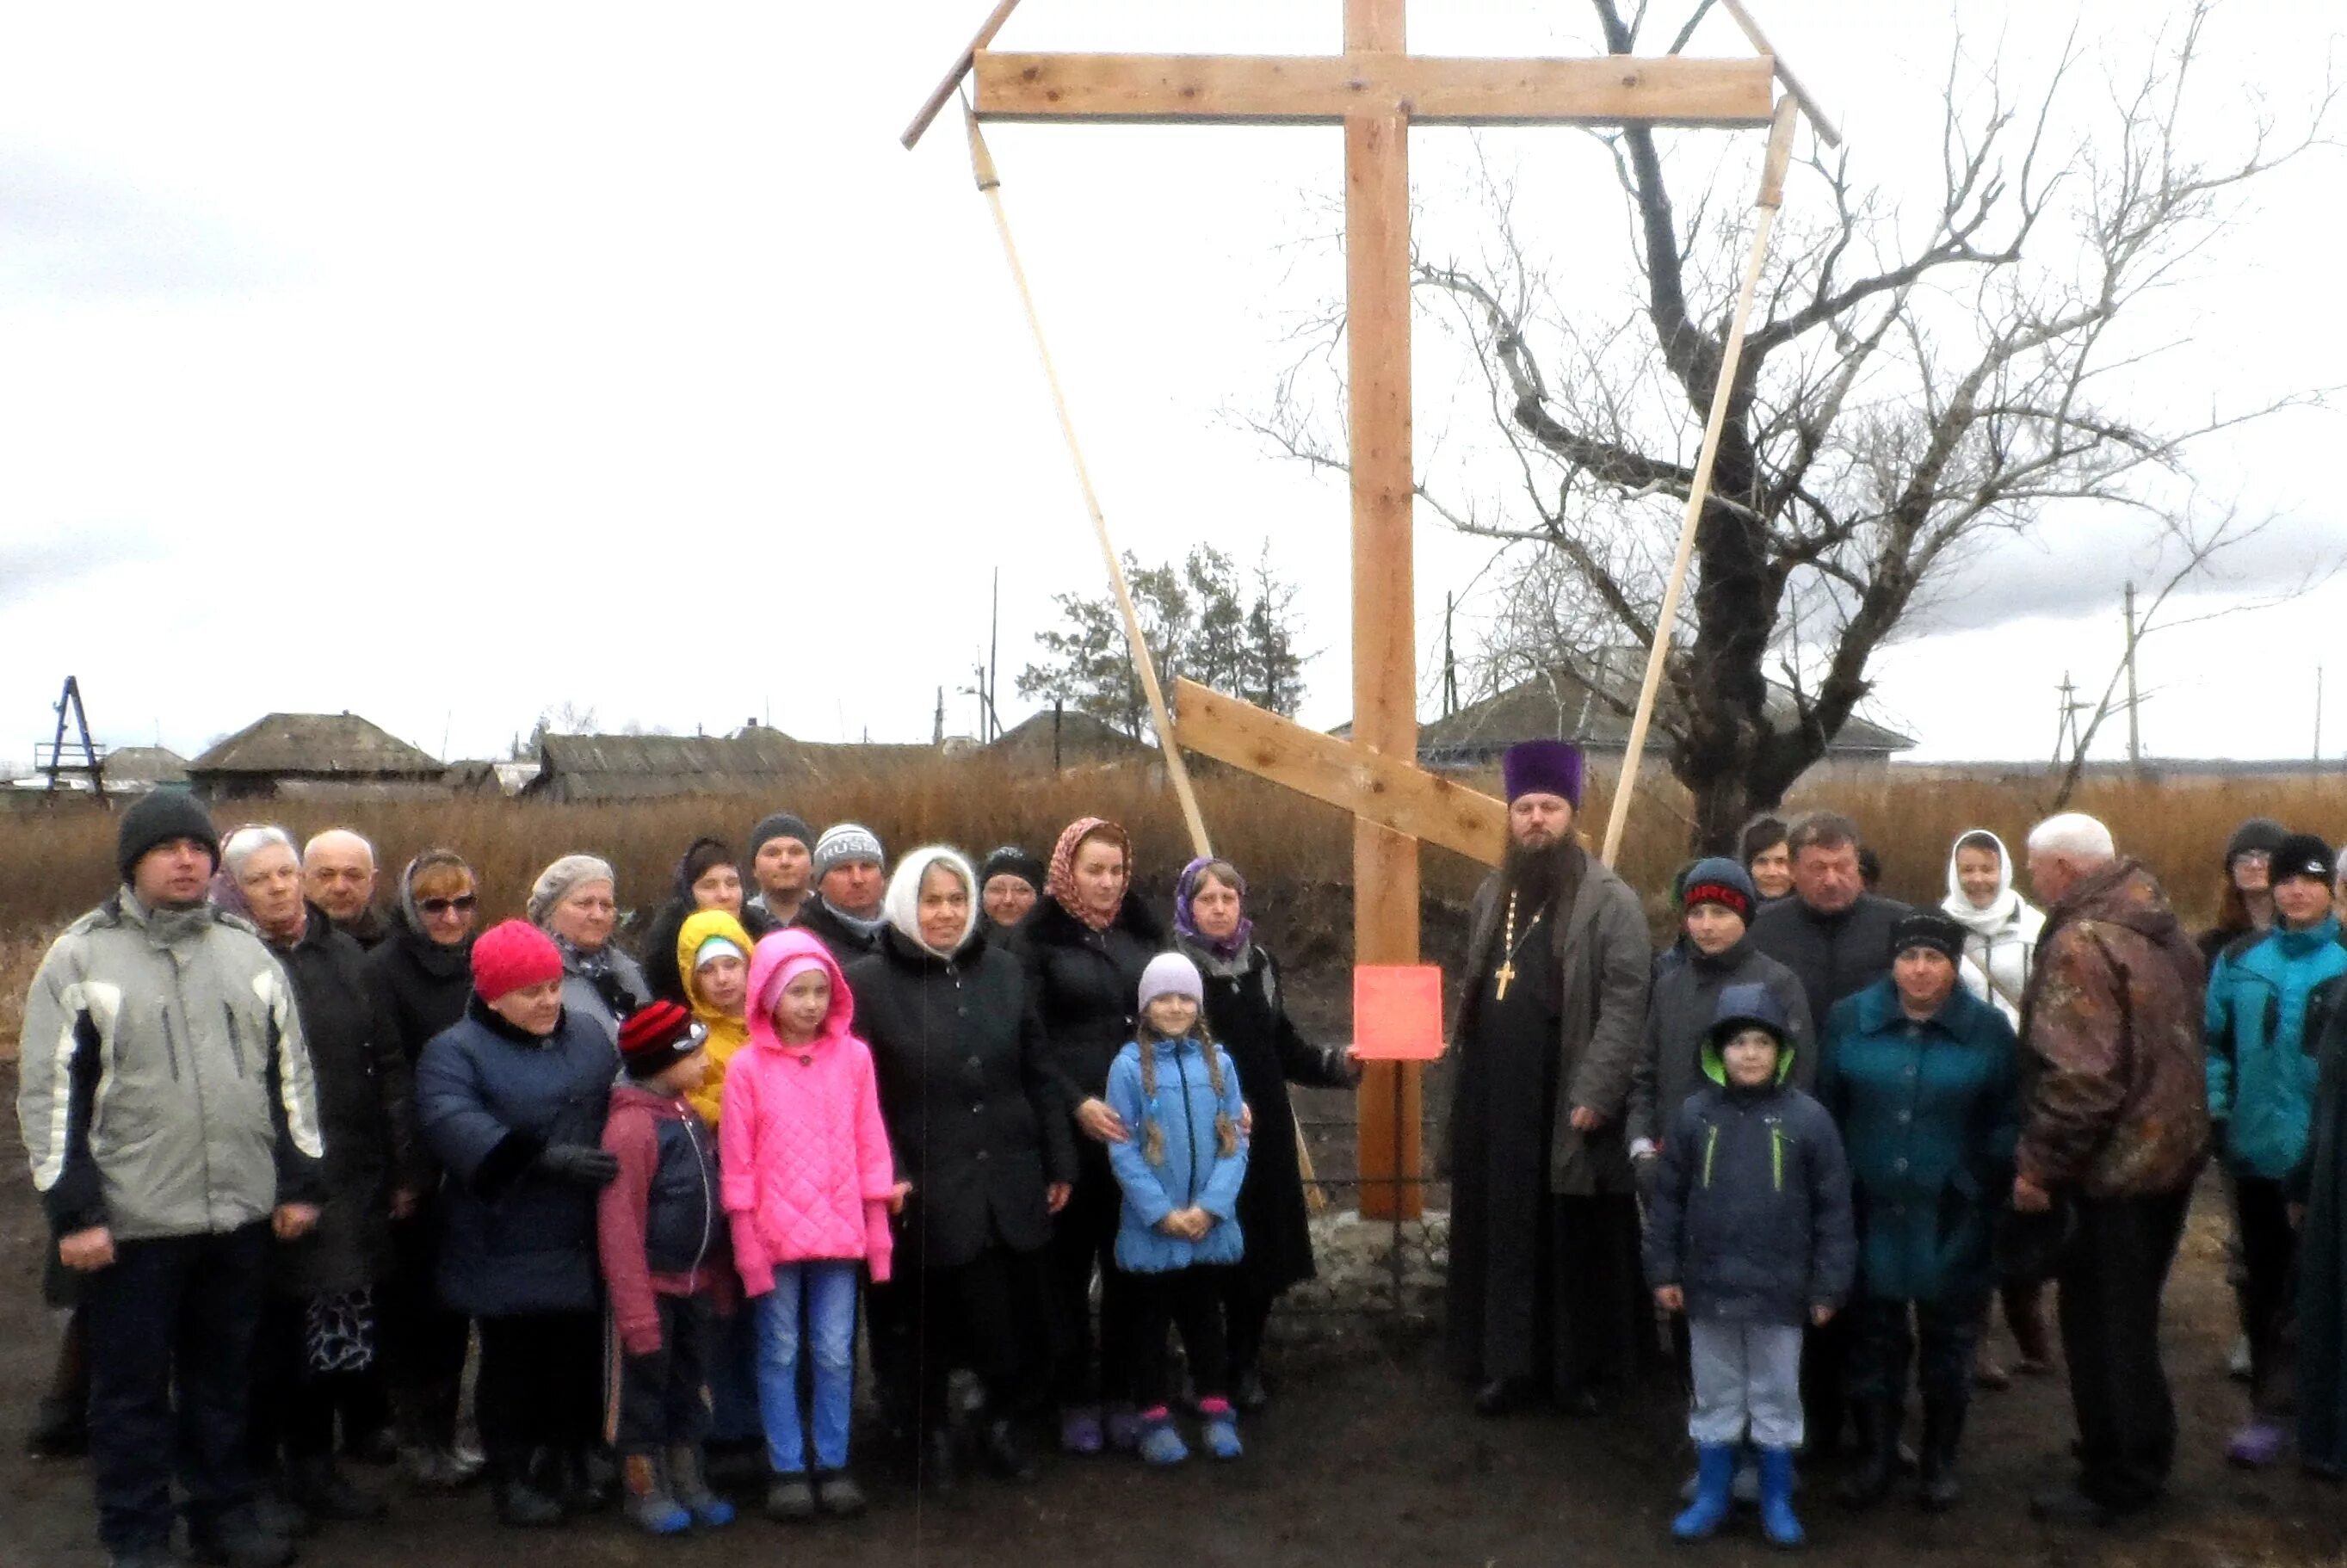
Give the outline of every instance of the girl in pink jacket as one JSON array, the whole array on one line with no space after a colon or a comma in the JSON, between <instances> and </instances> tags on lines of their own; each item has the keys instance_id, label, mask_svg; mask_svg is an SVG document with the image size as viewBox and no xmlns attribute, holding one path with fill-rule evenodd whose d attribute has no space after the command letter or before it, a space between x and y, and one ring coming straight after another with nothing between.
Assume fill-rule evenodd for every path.
<instances>
[{"instance_id":1,"label":"girl in pink jacket","mask_svg":"<svg viewBox=\"0 0 2347 1568\"><path fill-rule=\"evenodd\" d=\"M723 1200L733 1232L735 1265L756 1313L758 1397L774 1479L766 1501L769 1515L786 1522L860 1513L866 1501L847 1470L857 1296L862 1267L877 1282L888 1279L892 1245L888 1218L909 1189L897 1184L867 1046L850 1032L854 1003L836 964L819 939L802 930L784 930L757 943L748 974L750 1041L732 1061L723 1084L720 1149ZM813 1481L798 1389L803 1342L812 1363Z\"/></svg>"}]
</instances>

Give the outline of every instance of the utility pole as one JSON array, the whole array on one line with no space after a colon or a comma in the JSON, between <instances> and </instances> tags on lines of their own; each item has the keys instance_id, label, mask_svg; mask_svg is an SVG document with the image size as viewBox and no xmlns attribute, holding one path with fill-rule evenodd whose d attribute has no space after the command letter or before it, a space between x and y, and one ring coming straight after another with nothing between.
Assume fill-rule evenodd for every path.
<instances>
[{"instance_id":1,"label":"utility pole","mask_svg":"<svg viewBox=\"0 0 2347 1568\"><path fill-rule=\"evenodd\" d=\"M992 573L992 603L989 652L983 696L986 729L982 732L988 741L999 738L1001 732L997 703L999 688L999 564Z\"/></svg>"},{"instance_id":2,"label":"utility pole","mask_svg":"<svg viewBox=\"0 0 2347 1568\"><path fill-rule=\"evenodd\" d=\"M2057 688L2057 736L2052 765L2058 769L2064 765L2065 758L2072 754L2079 740L2077 715L2083 704L2076 700L2075 684L2069 671L2065 670L2063 681Z\"/></svg>"},{"instance_id":3,"label":"utility pole","mask_svg":"<svg viewBox=\"0 0 2347 1568\"><path fill-rule=\"evenodd\" d=\"M2316 669L2312 760L2319 764L2323 757L2321 737L2323 709L2323 692L2324 672L2323 666L2319 663Z\"/></svg>"},{"instance_id":4,"label":"utility pole","mask_svg":"<svg viewBox=\"0 0 2347 1568\"><path fill-rule=\"evenodd\" d=\"M2128 725L2128 753L2131 767L2139 771L2142 760L2139 728L2137 658L2137 634L2135 603L2136 586L2130 581L2126 586L2124 605L2125 623L2125 661Z\"/></svg>"},{"instance_id":5,"label":"utility pole","mask_svg":"<svg viewBox=\"0 0 2347 1568\"><path fill-rule=\"evenodd\" d=\"M941 747L945 739L945 688L940 684L937 689L935 714L933 732L933 745Z\"/></svg>"},{"instance_id":6,"label":"utility pole","mask_svg":"<svg viewBox=\"0 0 2347 1568\"><path fill-rule=\"evenodd\" d=\"M1447 591L1444 624L1443 694L1442 714L1447 717L1454 713L1458 707L1458 688L1453 634L1454 595Z\"/></svg>"}]
</instances>

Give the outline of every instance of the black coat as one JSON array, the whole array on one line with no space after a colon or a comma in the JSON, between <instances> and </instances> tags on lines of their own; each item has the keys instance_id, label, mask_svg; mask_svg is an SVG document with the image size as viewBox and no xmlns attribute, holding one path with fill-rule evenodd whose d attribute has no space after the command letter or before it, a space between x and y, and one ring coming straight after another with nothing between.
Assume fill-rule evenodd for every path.
<instances>
[{"instance_id":1,"label":"black coat","mask_svg":"<svg viewBox=\"0 0 2347 1568\"><path fill-rule=\"evenodd\" d=\"M429 1040L463 1019L472 987L470 966L471 937L455 947L436 944L402 921L389 938L364 957L364 971L380 1025L411 1067Z\"/></svg>"},{"instance_id":2,"label":"black coat","mask_svg":"<svg viewBox=\"0 0 2347 1568\"><path fill-rule=\"evenodd\" d=\"M872 1050L881 1107L901 1170L914 1189L905 1214L903 1264L934 1269L964 1266L998 1243L1020 1253L1038 1250L1051 1239L1046 1185L1076 1180L1071 1117L1046 1061L1040 1022L1028 999L1024 974L1014 956L976 933L951 959L939 958L887 928L876 953L857 960L846 973L856 1004L855 1027Z\"/></svg>"},{"instance_id":3,"label":"black coat","mask_svg":"<svg viewBox=\"0 0 2347 1568\"><path fill-rule=\"evenodd\" d=\"M1114 921L1103 931L1093 931L1050 897L1040 900L1015 930L1013 942L1026 969L1030 998L1039 1011L1052 1068L1070 1106L1104 1095L1110 1066L1123 1045L1135 1038L1139 981L1150 960L1168 948L1164 930L1141 901L1128 895Z\"/></svg>"},{"instance_id":4,"label":"black coat","mask_svg":"<svg viewBox=\"0 0 2347 1568\"><path fill-rule=\"evenodd\" d=\"M352 1290L388 1278L393 1263L389 1210L394 1186L420 1183L410 1061L377 1020L360 946L313 906L304 935L292 947L270 946L290 980L313 1071L324 1150L323 1202L318 1225L299 1241L276 1245L272 1280L284 1293L304 1297Z\"/></svg>"},{"instance_id":5,"label":"black coat","mask_svg":"<svg viewBox=\"0 0 2347 1568\"><path fill-rule=\"evenodd\" d=\"M1870 894L1862 894L1850 908L1831 915L1819 913L1795 895L1763 908L1753 919L1749 938L1753 948L1792 970L1803 987L1812 1024L1820 1024L1837 1003L1890 974L1893 957L1891 948L1891 929L1911 909L1905 905Z\"/></svg>"},{"instance_id":6,"label":"black coat","mask_svg":"<svg viewBox=\"0 0 2347 1568\"><path fill-rule=\"evenodd\" d=\"M1278 964L1266 949L1252 945L1245 968L1234 975L1213 974L1204 958L1206 1025L1237 1071L1240 1090L1254 1116L1246 1171L1236 1208L1245 1250L1236 1271L1247 1284L1269 1296L1316 1274L1295 1119L1286 1084L1335 1088L1351 1087L1356 1079L1340 1048L1314 1046L1304 1039L1286 1010Z\"/></svg>"}]
</instances>

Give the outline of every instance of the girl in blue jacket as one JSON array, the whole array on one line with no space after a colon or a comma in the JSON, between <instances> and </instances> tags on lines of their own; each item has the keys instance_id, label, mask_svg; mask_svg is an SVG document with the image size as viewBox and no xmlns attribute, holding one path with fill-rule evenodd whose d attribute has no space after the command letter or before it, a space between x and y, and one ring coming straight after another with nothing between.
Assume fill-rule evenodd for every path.
<instances>
[{"instance_id":1,"label":"girl in blue jacket","mask_svg":"<svg viewBox=\"0 0 2347 1568\"><path fill-rule=\"evenodd\" d=\"M1139 986L1140 1039L1122 1047L1110 1071L1106 1099L1128 1132L1109 1146L1109 1159L1123 1195L1115 1261L1131 1277L1136 1294L1141 1340L1142 1458L1153 1464L1179 1464L1189 1453L1171 1419L1167 1328L1178 1327L1193 1377L1208 1447L1217 1459L1236 1459L1242 1450L1230 1401L1222 1311L1225 1273L1245 1253L1235 1210L1246 1167L1243 1100L1236 1072L1201 1022L1204 982L1191 959L1170 952L1150 961Z\"/></svg>"},{"instance_id":2,"label":"girl in blue jacket","mask_svg":"<svg viewBox=\"0 0 2347 1568\"><path fill-rule=\"evenodd\" d=\"M2270 931L2242 937L2223 949L2209 976L2206 999L2207 1098L2219 1153L2230 1175L2245 1274L2242 1300L2251 1354L2251 1412L2228 1449L2231 1462L2252 1468L2270 1465L2281 1455L2294 1381L2289 1349L2294 1339L2292 1293L2298 1237L2289 1216L2288 1182L2306 1153L2317 1081L2320 1026L2347 969L2340 921L2332 910L2333 856L2323 840L2309 835L2291 835L2272 853L2270 876L2276 918Z\"/></svg>"}]
</instances>

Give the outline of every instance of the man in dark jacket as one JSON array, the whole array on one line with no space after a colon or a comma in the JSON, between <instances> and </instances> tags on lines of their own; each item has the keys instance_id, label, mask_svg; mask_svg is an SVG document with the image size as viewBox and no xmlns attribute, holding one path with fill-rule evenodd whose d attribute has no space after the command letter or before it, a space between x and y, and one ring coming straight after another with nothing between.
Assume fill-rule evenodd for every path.
<instances>
[{"instance_id":1,"label":"man in dark jacket","mask_svg":"<svg viewBox=\"0 0 2347 1568\"><path fill-rule=\"evenodd\" d=\"M36 974L24 1015L18 1122L59 1259L83 1277L91 1375L90 1449L101 1535L115 1568L169 1568L174 1460L185 1496L191 1543L205 1560L266 1568L291 1561L292 1542L262 1527L254 1512L245 1448L251 1352L263 1299L271 1234L292 1242L315 1225L323 1138L302 1025L282 971L248 927L220 918L205 899L220 848L210 821L183 793L156 792L124 813L117 858L124 886L56 939Z\"/></svg>"},{"instance_id":2,"label":"man in dark jacket","mask_svg":"<svg viewBox=\"0 0 2347 1568\"><path fill-rule=\"evenodd\" d=\"M1453 1374L1477 1387L1477 1409L1498 1416L1546 1394L1570 1411L1593 1412L1602 1387L1625 1382L1654 1327L1638 1277L1635 1180L1624 1132L1647 1000L1653 953L1637 897L1571 834L1583 784L1581 753L1565 743L1529 743L1511 748L1504 761L1511 836L1504 866L1475 896L1464 998L1453 1036L1458 1062L1447 1162L1454 1196L1446 1323Z\"/></svg>"},{"instance_id":3,"label":"man in dark jacket","mask_svg":"<svg viewBox=\"0 0 2347 1568\"><path fill-rule=\"evenodd\" d=\"M885 851L877 835L856 823L842 823L826 829L817 841L813 858L814 890L792 924L816 936L843 968L876 950L885 918L881 907L887 886Z\"/></svg>"},{"instance_id":4,"label":"man in dark jacket","mask_svg":"<svg viewBox=\"0 0 2347 1568\"><path fill-rule=\"evenodd\" d=\"M1856 1268L1856 1245L1844 1150L1830 1117L1814 1099L1788 1084L1793 1061L1783 1009L1766 986L1737 986L1721 991L1703 1056L1709 1084L1676 1109L1665 1139L1645 1248L1645 1273L1660 1306L1688 1317L1695 1398L1689 1430L1698 1448L1698 1488L1692 1505L1672 1526L1683 1541L1711 1534L1727 1515L1736 1446L1747 1440L1760 1451L1762 1522L1773 1545L1799 1545L1802 1535L1791 1511L1792 1454L1805 1435L1799 1389L1802 1329L1831 1320L1850 1290Z\"/></svg>"},{"instance_id":5,"label":"man in dark jacket","mask_svg":"<svg viewBox=\"0 0 2347 1568\"><path fill-rule=\"evenodd\" d=\"M1831 812L1815 812L1796 820L1789 832L1795 894L1763 909L1751 925L1754 948L1794 971L1803 985L1811 1020L1823 1020L1837 1003L1889 975L1891 927L1908 911L1904 905L1865 892L1860 867L1861 841L1858 825L1849 818Z\"/></svg>"},{"instance_id":6,"label":"man in dark jacket","mask_svg":"<svg viewBox=\"0 0 2347 1568\"><path fill-rule=\"evenodd\" d=\"M348 828L333 827L314 835L300 853L305 897L326 913L335 929L350 937L363 951L372 951L390 937L394 927L375 903L378 873L374 845L364 836Z\"/></svg>"},{"instance_id":7,"label":"man in dark jacket","mask_svg":"<svg viewBox=\"0 0 2347 1568\"><path fill-rule=\"evenodd\" d=\"M2149 1507L2161 1494L2173 1457L2177 1419L2158 1350L2160 1298L2209 1140L2202 1040L2204 975L2200 958L2148 870L2117 856L2109 830L2093 818L2068 813L2045 821L2029 836L2029 876L2049 913L2023 1006L2023 1114L2012 1205L2024 1215L2060 1215L2068 1238L2058 1263L2060 1324L2080 1434L2078 1481L2033 1501L2039 1518L2100 1524Z\"/></svg>"}]
</instances>

